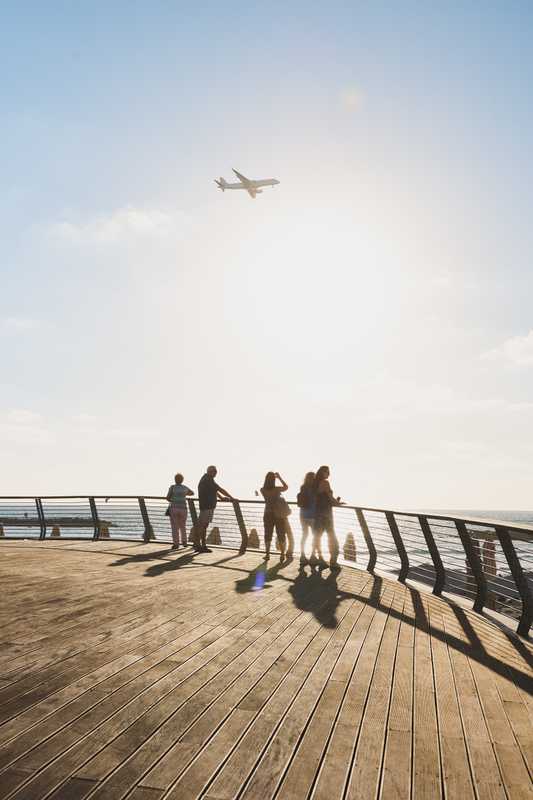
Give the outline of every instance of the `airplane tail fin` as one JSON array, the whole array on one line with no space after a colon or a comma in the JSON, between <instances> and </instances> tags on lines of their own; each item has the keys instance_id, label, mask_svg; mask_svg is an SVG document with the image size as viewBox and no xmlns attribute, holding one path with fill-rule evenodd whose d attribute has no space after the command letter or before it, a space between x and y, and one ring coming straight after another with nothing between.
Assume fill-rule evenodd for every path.
<instances>
[{"instance_id":1,"label":"airplane tail fin","mask_svg":"<svg viewBox=\"0 0 533 800\"><path fill-rule=\"evenodd\" d=\"M221 176L218 180L216 179L215 178L215 182L219 188L223 191L225 190L226 186L226 182L224 178L222 177Z\"/></svg>"}]
</instances>

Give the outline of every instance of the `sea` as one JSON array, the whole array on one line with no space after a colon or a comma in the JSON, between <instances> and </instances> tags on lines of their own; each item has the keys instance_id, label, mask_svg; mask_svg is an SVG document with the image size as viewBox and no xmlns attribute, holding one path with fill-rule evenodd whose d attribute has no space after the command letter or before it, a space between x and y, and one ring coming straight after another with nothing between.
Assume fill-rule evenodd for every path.
<instances>
[{"instance_id":1,"label":"sea","mask_svg":"<svg viewBox=\"0 0 533 800\"><path fill-rule=\"evenodd\" d=\"M484 518L503 521L519 525L522 524L533 525L533 510L490 510L454 509L438 510L433 508L424 510L425 514L431 512L450 516L454 516L476 518Z\"/></svg>"}]
</instances>

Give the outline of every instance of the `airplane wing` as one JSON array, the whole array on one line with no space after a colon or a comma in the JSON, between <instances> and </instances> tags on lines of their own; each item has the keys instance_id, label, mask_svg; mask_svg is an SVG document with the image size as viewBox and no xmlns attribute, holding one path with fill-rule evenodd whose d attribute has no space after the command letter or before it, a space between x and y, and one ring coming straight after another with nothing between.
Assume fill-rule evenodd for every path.
<instances>
[{"instance_id":1,"label":"airplane wing","mask_svg":"<svg viewBox=\"0 0 533 800\"><path fill-rule=\"evenodd\" d=\"M250 179L247 178L243 175L233 168L232 169L235 174L243 184L247 185L251 183Z\"/></svg>"},{"instance_id":2,"label":"airplane wing","mask_svg":"<svg viewBox=\"0 0 533 800\"><path fill-rule=\"evenodd\" d=\"M246 187L249 194L252 199L255 199L256 197L257 192L255 188L251 187Z\"/></svg>"}]
</instances>

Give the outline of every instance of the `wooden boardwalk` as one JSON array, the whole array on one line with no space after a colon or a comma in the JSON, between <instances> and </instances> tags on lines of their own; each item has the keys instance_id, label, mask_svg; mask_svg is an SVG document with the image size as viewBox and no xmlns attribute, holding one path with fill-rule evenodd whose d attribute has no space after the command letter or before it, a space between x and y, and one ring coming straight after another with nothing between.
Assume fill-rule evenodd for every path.
<instances>
[{"instance_id":1,"label":"wooden boardwalk","mask_svg":"<svg viewBox=\"0 0 533 800\"><path fill-rule=\"evenodd\" d=\"M239 554L224 549L194 557L189 550L174 553L162 544L69 541L41 542L4 541L0 545L0 571L2 586L0 702L0 798L72 800L83 798L149 800L312 798L323 800L394 798L479 800L530 797L533 759L532 647L472 613L393 581L346 567L340 573L300 571L297 560L285 566L271 560L265 575L258 553Z\"/></svg>"}]
</instances>

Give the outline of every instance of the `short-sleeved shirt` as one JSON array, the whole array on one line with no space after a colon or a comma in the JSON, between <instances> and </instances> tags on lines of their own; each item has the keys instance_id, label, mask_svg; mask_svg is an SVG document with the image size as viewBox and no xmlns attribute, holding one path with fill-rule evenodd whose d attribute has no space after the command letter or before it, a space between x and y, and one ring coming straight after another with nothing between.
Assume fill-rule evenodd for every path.
<instances>
[{"instance_id":1,"label":"short-sleeved shirt","mask_svg":"<svg viewBox=\"0 0 533 800\"><path fill-rule=\"evenodd\" d=\"M208 510L215 509L217 502L217 493L220 488L212 476L210 476L206 473L200 480L198 486L198 490L199 506L200 510Z\"/></svg>"},{"instance_id":2,"label":"short-sleeved shirt","mask_svg":"<svg viewBox=\"0 0 533 800\"><path fill-rule=\"evenodd\" d=\"M186 507L186 497L190 490L188 487L182 484L174 484L169 487L169 502L173 505L181 507Z\"/></svg>"}]
</instances>

